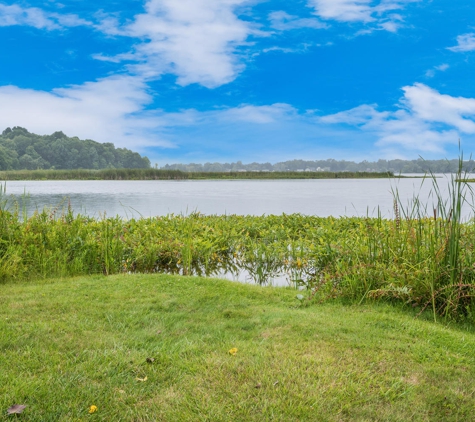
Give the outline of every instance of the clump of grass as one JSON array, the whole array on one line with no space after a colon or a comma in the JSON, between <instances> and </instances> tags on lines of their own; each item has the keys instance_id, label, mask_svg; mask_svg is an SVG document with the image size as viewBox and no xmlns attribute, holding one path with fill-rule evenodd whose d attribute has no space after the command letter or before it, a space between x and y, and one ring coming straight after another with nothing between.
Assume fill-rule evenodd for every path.
<instances>
[{"instance_id":1,"label":"clump of grass","mask_svg":"<svg viewBox=\"0 0 475 422\"><path fill-rule=\"evenodd\" d=\"M383 299L403 301L421 309L431 308L434 320L440 315L458 318L474 318L475 273L474 246L475 225L473 219L462 221L462 207L469 207L473 210L473 193L465 181L466 175L462 173L462 157L458 174L451 175L445 195L437 178L432 174L426 178L433 183L429 201L416 195L408 205L402 204L396 188L393 192L394 198L394 220L385 220L380 217L352 220L357 229L342 234L343 239L329 244L327 253L331 258L319 266L319 280L312 293L323 298L340 296L361 302L366 299Z\"/></svg>"}]
</instances>

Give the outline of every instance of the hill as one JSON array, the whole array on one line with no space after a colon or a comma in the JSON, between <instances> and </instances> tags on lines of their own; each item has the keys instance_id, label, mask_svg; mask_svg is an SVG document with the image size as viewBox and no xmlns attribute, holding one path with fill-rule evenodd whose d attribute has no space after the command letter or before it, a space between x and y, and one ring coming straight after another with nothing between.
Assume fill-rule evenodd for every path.
<instances>
[{"instance_id":1,"label":"hill","mask_svg":"<svg viewBox=\"0 0 475 422\"><path fill-rule=\"evenodd\" d=\"M27 129L18 126L5 129L0 136L0 170L71 169L139 168L150 168L150 159L125 148L117 148L111 143L100 143L89 139L81 140L77 137L68 137L63 132L59 131L52 134L43 136L31 133Z\"/></svg>"}]
</instances>

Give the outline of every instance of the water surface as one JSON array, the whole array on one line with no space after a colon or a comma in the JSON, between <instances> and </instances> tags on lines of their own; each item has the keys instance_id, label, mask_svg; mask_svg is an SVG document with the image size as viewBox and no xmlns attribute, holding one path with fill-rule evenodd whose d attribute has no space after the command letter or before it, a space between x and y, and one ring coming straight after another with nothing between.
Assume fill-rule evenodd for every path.
<instances>
[{"instance_id":1,"label":"water surface","mask_svg":"<svg viewBox=\"0 0 475 422\"><path fill-rule=\"evenodd\" d=\"M30 215L36 208L40 210L44 207L66 206L69 200L75 212L96 216L142 217L161 216L169 214L187 214L196 211L206 214L268 215L272 214L293 213L322 216L376 216L379 210L383 217L392 218L394 200L392 192L397 189L403 203L407 203L416 194L432 209L430 194L432 187L431 180L411 179L347 179L291 180L160 181L11 181L6 184L7 194L19 198L28 193L27 210ZM446 185L446 179L439 179L442 187Z\"/></svg>"}]
</instances>

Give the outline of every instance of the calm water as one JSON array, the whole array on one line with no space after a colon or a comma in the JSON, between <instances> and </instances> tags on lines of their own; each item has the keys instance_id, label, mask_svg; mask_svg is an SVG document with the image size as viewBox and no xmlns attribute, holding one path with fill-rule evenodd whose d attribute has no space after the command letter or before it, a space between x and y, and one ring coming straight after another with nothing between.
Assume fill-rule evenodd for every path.
<instances>
[{"instance_id":1,"label":"calm water","mask_svg":"<svg viewBox=\"0 0 475 422\"><path fill-rule=\"evenodd\" d=\"M421 179L375 179L371 180L353 179L339 180L296 180L182 181L40 181L6 182L7 194L20 198L26 192L29 196L27 203L27 209L30 214L36 209L66 205L69 198L74 211L93 216L99 215L130 217L146 217L172 214L187 214L196 211L206 214L229 214L254 215L292 213L323 216L376 216L378 206L383 216L389 218L393 216L393 202L392 189L398 189L400 196L405 204L417 192L422 201L430 202L429 195L432 185L428 179L423 184ZM446 183L445 179L440 179L440 185L445 187Z\"/></svg>"}]
</instances>

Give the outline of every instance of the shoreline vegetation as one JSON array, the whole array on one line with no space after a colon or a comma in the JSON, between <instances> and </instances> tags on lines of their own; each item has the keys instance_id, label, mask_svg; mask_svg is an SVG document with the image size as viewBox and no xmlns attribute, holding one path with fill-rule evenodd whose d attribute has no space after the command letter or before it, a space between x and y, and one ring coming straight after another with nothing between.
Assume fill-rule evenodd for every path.
<instances>
[{"instance_id":1,"label":"shoreline vegetation","mask_svg":"<svg viewBox=\"0 0 475 422\"><path fill-rule=\"evenodd\" d=\"M290 214L262 216L214 215L207 216L196 212L187 216L181 215L134 219L104 216L96 218L74 213L70 206L39 210L29 218L13 198L6 195L6 183L0 198L0 282L28 279L77 276L94 274L159 273L205 276L233 275L237 277L244 272L255 283L265 285L275 277L285 277L290 285L303 290L307 299L319 301L338 297L361 303L365 301L384 300L401 302L424 311L430 309L435 321L440 316L475 320L475 225L473 219L466 222L461 221L462 206L473 206L473 195L470 187L459 174L449 181L449 198L444 200L436 178L432 179L433 186L431 195L436 201L433 209L428 209L418 197L414 197L411 205L404 207L394 191L394 219L354 217L321 217Z\"/></svg>"},{"instance_id":2,"label":"shoreline vegetation","mask_svg":"<svg viewBox=\"0 0 475 422\"><path fill-rule=\"evenodd\" d=\"M178 170L148 169L118 169L86 170L78 169L76 170L22 170L0 171L0 180L5 181L44 180L255 180L300 179L363 179L386 178L400 178L405 176L396 176L390 172L383 172L379 173L373 172L263 172L246 171L234 172L186 172Z\"/></svg>"}]
</instances>

